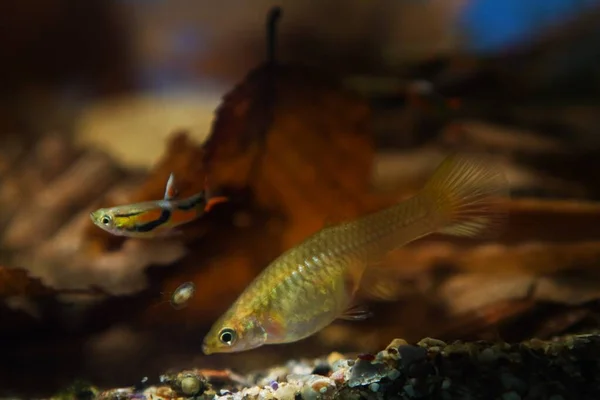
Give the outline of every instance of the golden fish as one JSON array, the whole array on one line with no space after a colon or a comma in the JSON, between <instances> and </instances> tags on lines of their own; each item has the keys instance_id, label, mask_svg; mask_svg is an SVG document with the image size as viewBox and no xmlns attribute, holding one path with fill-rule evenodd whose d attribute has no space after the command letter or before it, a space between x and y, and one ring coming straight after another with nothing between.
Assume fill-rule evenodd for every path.
<instances>
[{"instance_id":1,"label":"golden fish","mask_svg":"<svg viewBox=\"0 0 600 400\"><path fill-rule=\"evenodd\" d=\"M245 351L264 345L294 342L312 335L325 327L338 318L359 320L370 316L366 308L352 303L365 269L393 249L427 235L436 232L459 236L474 236L489 232L495 233L505 219L506 213L498 199L507 193L507 182L502 172L470 157L451 156L442 162L422 191L414 196L388 208L353 221L323 229L275 259L249 286L238 298L230 308L212 327L203 342L204 354Z\"/></svg>"}]
</instances>

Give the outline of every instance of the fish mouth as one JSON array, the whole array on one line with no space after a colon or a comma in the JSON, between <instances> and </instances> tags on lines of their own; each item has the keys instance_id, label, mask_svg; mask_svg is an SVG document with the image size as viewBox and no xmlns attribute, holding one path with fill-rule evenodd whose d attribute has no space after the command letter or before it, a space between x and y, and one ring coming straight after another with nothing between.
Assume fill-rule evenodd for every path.
<instances>
[{"instance_id":1,"label":"fish mouth","mask_svg":"<svg viewBox=\"0 0 600 400\"><path fill-rule=\"evenodd\" d=\"M212 354L212 351L210 351L210 348L205 344L202 345L202 350L205 355L209 355Z\"/></svg>"},{"instance_id":2,"label":"fish mouth","mask_svg":"<svg viewBox=\"0 0 600 400\"><path fill-rule=\"evenodd\" d=\"M93 211L92 213L91 211L89 215L91 220L95 223L97 219L98 214L97 211Z\"/></svg>"}]
</instances>

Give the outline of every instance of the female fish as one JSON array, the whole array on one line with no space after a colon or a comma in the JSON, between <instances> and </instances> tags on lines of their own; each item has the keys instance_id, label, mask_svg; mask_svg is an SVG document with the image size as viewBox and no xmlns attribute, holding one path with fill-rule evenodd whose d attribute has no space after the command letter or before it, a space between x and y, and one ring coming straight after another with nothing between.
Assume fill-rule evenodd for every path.
<instances>
[{"instance_id":1,"label":"female fish","mask_svg":"<svg viewBox=\"0 0 600 400\"><path fill-rule=\"evenodd\" d=\"M210 210L215 204L227 201L226 197L209 195L206 190L202 192L183 199L177 199L177 192L174 181L174 175L170 174L166 187L163 200L150 201L108 208L99 209L91 213L90 217L94 224L104 230L114 235L141 238L149 238L172 235L178 232L175 228L183 224L191 222Z\"/></svg>"},{"instance_id":2,"label":"female fish","mask_svg":"<svg viewBox=\"0 0 600 400\"><path fill-rule=\"evenodd\" d=\"M501 172L472 158L452 156L445 159L419 194L390 207L356 220L323 229L275 259L248 287L238 298L226 313L218 319L204 339L203 350L205 354L244 351L264 345L294 342L312 335L338 318L358 320L366 318L369 314L367 310L353 303L354 296L359 287L365 269L395 248L435 232L459 236L474 236L498 229L506 214L498 201L501 195L506 194L507 182Z\"/></svg>"}]
</instances>

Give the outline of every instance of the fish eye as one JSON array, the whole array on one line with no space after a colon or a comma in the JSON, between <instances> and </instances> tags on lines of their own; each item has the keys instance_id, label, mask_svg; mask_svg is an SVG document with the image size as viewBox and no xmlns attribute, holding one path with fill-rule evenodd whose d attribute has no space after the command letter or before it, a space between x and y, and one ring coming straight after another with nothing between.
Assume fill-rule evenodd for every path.
<instances>
[{"instance_id":1,"label":"fish eye","mask_svg":"<svg viewBox=\"0 0 600 400\"><path fill-rule=\"evenodd\" d=\"M222 343L227 345L229 346L233 344L235 342L236 338L236 334L234 330L229 328L225 328L220 331L219 335L219 339Z\"/></svg>"},{"instance_id":2,"label":"fish eye","mask_svg":"<svg viewBox=\"0 0 600 400\"><path fill-rule=\"evenodd\" d=\"M106 215L102 217L101 222L102 224L106 225L110 224L111 220L110 216Z\"/></svg>"}]
</instances>

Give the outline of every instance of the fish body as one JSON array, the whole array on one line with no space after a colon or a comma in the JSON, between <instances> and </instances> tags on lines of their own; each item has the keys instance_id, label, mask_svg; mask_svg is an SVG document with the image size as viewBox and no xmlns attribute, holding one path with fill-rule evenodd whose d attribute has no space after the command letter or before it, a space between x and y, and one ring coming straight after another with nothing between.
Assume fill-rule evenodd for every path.
<instances>
[{"instance_id":1,"label":"fish body","mask_svg":"<svg viewBox=\"0 0 600 400\"><path fill-rule=\"evenodd\" d=\"M126 205L99 209L90 213L90 218L95 225L114 235L141 238L149 238L174 235L178 233L177 227L195 220L211 209L215 204L227 201L227 198L219 196L212 197L206 190L202 192L183 199L178 199L173 174L171 174L167 183L163 200L149 201Z\"/></svg>"},{"instance_id":2,"label":"fish body","mask_svg":"<svg viewBox=\"0 0 600 400\"><path fill-rule=\"evenodd\" d=\"M177 310L181 309L186 307L188 302L192 298L195 293L195 284L192 282L185 282L178 287L173 293L170 299L170 303L173 308Z\"/></svg>"},{"instance_id":3,"label":"fish body","mask_svg":"<svg viewBox=\"0 0 600 400\"><path fill-rule=\"evenodd\" d=\"M438 232L459 236L480 236L490 229L493 233L503 221L506 214L497 201L506 191L506 181L501 171L489 167L472 158L451 156L441 164L423 190L415 196L383 210L349 222L325 228L275 259L247 288L213 326L204 339L203 350L205 354L244 351L264 345L294 342L312 335L339 318L361 320L370 314L359 305L353 303L354 296L359 288L364 271L391 250L431 233Z\"/></svg>"},{"instance_id":4,"label":"fish body","mask_svg":"<svg viewBox=\"0 0 600 400\"><path fill-rule=\"evenodd\" d=\"M169 303L174 310L180 310L186 307L188 303L194 295L196 291L196 287L194 283L190 281L180 284L173 292L161 292L161 295L169 295L168 300L159 302L152 307L154 307Z\"/></svg>"}]
</instances>

